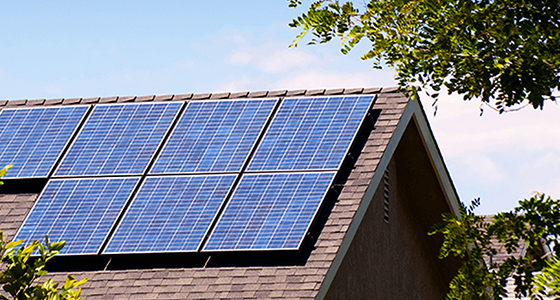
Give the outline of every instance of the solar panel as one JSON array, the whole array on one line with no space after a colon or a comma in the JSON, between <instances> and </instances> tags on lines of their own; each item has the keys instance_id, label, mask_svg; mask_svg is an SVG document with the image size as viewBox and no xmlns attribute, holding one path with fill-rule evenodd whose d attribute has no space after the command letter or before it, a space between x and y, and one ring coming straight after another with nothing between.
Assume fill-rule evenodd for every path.
<instances>
[{"instance_id":1,"label":"solar panel","mask_svg":"<svg viewBox=\"0 0 560 300\"><path fill-rule=\"evenodd\" d=\"M67 106L65 107L51 107L16 109L4 109L0 114L0 160L0 168L10 164L14 165L3 178L28 178L47 177L52 168L83 118L89 107L85 106Z\"/></svg>"},{"instance_id":2,"label":"solar panel","mask_svg":"<svg viewBox=\"0 0 560 300\"><path fill-rule=\"evenodd\" d=\"M116 220L126 203L138 181L139 177L130 177L126 178L64 179L51 179L40 196L15 238L24 240L27 244L34 240L43 241L46 233L51 241L66 240L66 246L61 250L61 254L97 254Z\"/></svg>"},{"instance_id":3,"label":"solar panel","mask_svg":"<svg viewBox=\"0 0 560 300\"><path fill-rule=\"evenodd\" d=\"M258 250L293 250L298 249L321 203L327 192L336 173L332 172L308 172L304 173L246 174L243 176L203 249L205 251Z\"/></svg>"},{"instance_id":4,"label":"solar panel","mask_svg":"<svg viewBox=\"0 0 560 300\"><path fill-rule=\"evenodd\" d=\"M237 175L216 175L202 176L182 176L148 177L135 197L105 250L105 254L118 253L175 252L190 252L197 251L210 226L229 191Z\"/></svg>"},{"instance_id":5,"label":"solar panel","mask_svg":"<svg viewBox=\"0 0 560 300\"><path fill-rule=\"evenodd\" d=\"M183 103L162 103L103 105L96 106L59 166L53 176L121 175L128 175L143 174L147 166L168 130L180 108Z\"/></svg>"},{"instance_id":6,"label":"solar panel","mask_svg":"<svg viewBox=\"0 0 560 300\"><path fill-rule=\"evenodd\" d=\"M278 99L244 99L246 100L190 102L151 170L150 174L192 173L199 172L239 172L270 115Z\"/></svg>"},{"instance_id":7,"label":"solar panel","mask_svg":"<svg viewBox=\"0 0 560 300\"><path fill-rule=\"evenodd\" d=\"M247 171L322 170L335 169L339 168L371 104L373 96L341 96L337 97L295 98L284 99L248 167Z\"/></svg>"}]
</instances>

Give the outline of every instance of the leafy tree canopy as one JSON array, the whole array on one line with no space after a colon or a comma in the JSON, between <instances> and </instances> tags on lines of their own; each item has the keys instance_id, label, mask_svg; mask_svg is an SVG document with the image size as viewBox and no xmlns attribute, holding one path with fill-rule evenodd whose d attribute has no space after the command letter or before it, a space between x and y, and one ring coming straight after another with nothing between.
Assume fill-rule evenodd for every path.
<instances>
[{"instance_id":1,"label":"leafy tree canopy","mask_svg":"<svg viewBox=\"0 0 560 300\"><path fill-rule=\"evenodd\" d=\"M319 0L312 3L307 12L292 21L289 25L302 30L294 42L294 47L308 34L313 35L310 44L330 42L333 38L340 38L343 43L341 51L346 54L362 39L370 40L371 48L361 59L372 59L375 68L381 68L382 62L394 68L401 86L418 83L434 90L431 96L435 98L442 87L446 87L449 93L458 92L467 100L478 98L501 112L522 107L529 104L535 108L542 108L546 99L556 100L552 93L560 87L560 6L557 0L372 0L357 8L352 2L340 2L336 0ZM300 0L288 0L290 8L303 4Z\"/></svg>"},{"instance_id":2,"label":"leafy tree canopy","mask_svg":"<svg viewBox=\"0 0 560 300\"><path fill-rule=\"evenodd\" d=\"M478 199L474 200L469 207L462 206L460 218L450 213L444 214L444 223L434 226L430 234L443 233L444 241L439 257L458 256L462 261L462 265L450 284L448 299L501 299L508 296L505 288L508 278L513 278L516 296L528 296L532 299L560 296L560 246L557 242L560 235L560 202L542 194L538 194L530 198L519 202L519 206L508 212L499 213L489 222L482 217L474 214L474 210L480 203ZM552 249L552 252L543 251L543 249ZM498 251L502 257L498 257Z\"/></svg>"}]
</instances>

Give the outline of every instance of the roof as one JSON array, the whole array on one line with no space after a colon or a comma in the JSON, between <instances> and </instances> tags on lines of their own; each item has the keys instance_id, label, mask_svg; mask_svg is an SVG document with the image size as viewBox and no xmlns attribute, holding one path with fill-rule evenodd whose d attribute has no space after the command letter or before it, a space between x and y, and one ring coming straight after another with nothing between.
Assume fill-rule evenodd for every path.
<instances>
[{"instance_id":1,"label":"roof","mask_svg":"<svg viewBox=\"0 0 560 300\"><path fill-rule=\"evenodd\" d=\"M496 238L492 238L491 241L492 246L498 251L491 259L485 256L484 259L487 265L492 262L500 264L510 257L519 258L525 256L527 249L527 245L522 241L520 247L513 249L511 253L508 253L504 242L499 242ZM515 281L511 276L507 281L506 288L508 296L503 299L530 299L530 297L524 297L518 298L515 294ZM550 250L548 246L544 243L540 243L539 255L549 254ZM481 215L485 223L491 223L495 215ZM551 298L545 297L542 299L553 299Z\"/></svg>"},{"instance_id":2,"label":"roof","mask_svg":"<svg viewBox=\"0 0 560 300\"><path fill-rule=\"evenodd\" d=\"M508 253L505 243L499 241L494 236L490 241L492 245L498 252L492 257L492 261L488 257L484 257L486 265L493 262L500 264L510 257L519 258L525 256L527 249L527 244L522 240L519 242L523 243L516 248L511 250L511 253ZM550 248L547 246L542 239L541 241L537 255L541 255L550 254ZM480 215L483 219L484 223L490 224L496 215Z\"/></svg>"},{"instance_id":3,"label":"roof","mask_svg":"<svg viewBox=\"0 0 560 300\"><path fill-rule=\"evenodd\" d=\"M105 261L92 261L88 271L64 269L74 263L70 260L60 260L61 267L46 275L61 283L69 272L77 278L89 277L89 281L82 287L82 295L87 299L156 299L213 298L246 299L277 298L311 299L324 297L344 257L387 166L408 123L415 122L420 129L426 147L445 193L450 210L457 212L457 197L418 100L411 100L394 88L366 88L340 89L292 90L230 93L221 93L120 97L24 100L0 101L0 107L20 107L106 103L197 100L305 96L367 94L376 94L371 119L374 124L371 130L359 133L358 142L363 145L358 153L354 153L341 172L347 172L343 181L335 182L336 192L332 192L318 216L308 241L299 253L293 254L271 253L257 254L253 257L227 254L219 255L201 255L157 257L159 263L142 262L142 255L132 259L132 265L121 256ZM39 191L28 191L24 188L17 188L13 191L0 191L0 227L8 236L13 237L37 199ZM83 258L78 257L74 262L84 263Z\"/></svg>"}]
</instances>

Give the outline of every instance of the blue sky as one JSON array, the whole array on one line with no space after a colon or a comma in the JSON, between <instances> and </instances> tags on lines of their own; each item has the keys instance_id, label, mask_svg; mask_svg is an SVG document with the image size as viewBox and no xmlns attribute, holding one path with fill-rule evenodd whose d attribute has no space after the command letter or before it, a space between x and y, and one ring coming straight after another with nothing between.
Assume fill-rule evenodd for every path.
<instances>
[{"instance_id":1,"label":"blue sky","mask_svg":"<svg viewBox=\"0 0 560 300\"><path fill-rule=\"evenodd\" d=\"M281 89L394 86L393 73L389 70L373 70L369 62L360 61L359 57L367 48L367 44L361 45L347 56L341 55L337 40L328 45L287 48L299 31L287 27L287 23L303 11L288 8L285 0L261 1L49 1L5 2L0 11L0 80L0 99L26 99L197 93L231 91L252 91ZM433 117L430 99L423 101L435 135L458 191L464 202L480 196L483 203L478 213L491 213L512 208L518 199L530 196L533 191L545 192L560 198L560 107L549 102L543 111L525 109L520 112L498 115L487 108L481 117L477 101L464 102L456 95L440 97L437 116Z\"/></svg>"}]
</instances>

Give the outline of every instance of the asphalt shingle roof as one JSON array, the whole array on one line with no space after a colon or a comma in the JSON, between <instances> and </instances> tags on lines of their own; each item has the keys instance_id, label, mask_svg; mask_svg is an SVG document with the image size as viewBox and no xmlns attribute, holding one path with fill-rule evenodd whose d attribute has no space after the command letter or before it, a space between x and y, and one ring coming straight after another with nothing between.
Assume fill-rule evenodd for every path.
<instances>
[{"instance_id":1,"label":"asphalt shingle roof","mask_svg":"<svg viewBox=\"0 0 560 300\"><path fill-rule=\"evenodd\" d=\"M348 173L344 182L338 182L340 192L326 203L327 209L322 209L315 224L320 224L314 244L311 242L292 262L282 263L271 263L235 264L235 260L229 264L211 263L212 257L204 266L167 268L167 267L116 269L63 272L51 272L46 276L54 278L58 282L63 282L65 277L69 273L80 279L87 276L90 280L83 286L82 295L87 299L181 299L185 298L202 299L214 298L247 299L279 298L288 299L312 299L316 296L351 223L377 168L379 162L394 132L408 102L407 98L395 88L359 88L355 89L340 89L292 90L231 93L168 95L133 97L120 97L23 100L0 101L0 107L24 107L43 105L69 105L103 103L162 101L178 101L206 99L222 99L360 94L377 94L373 107L375 123L371 131L363 132L358 138L363 145L360 153L355 158L355 162L345 169ZM0 193L0 227L8 236L13 237L37 198L38 193Z\"/></svg>"}]
</instances>

